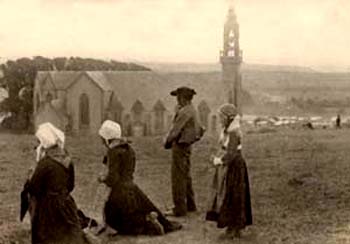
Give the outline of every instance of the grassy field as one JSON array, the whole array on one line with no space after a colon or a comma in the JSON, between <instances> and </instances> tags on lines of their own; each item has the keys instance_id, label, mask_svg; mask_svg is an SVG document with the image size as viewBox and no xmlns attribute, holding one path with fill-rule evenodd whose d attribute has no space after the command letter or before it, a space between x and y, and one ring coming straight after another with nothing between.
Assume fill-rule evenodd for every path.
<instances>
[{"instance_id":1,"label":"grassy field","mask_svg":"<svg viewBox=\"0 0 350 244\"><path fill-rule=\"evenodd\" d=\"M280 129L276 131L272 131L246 133L243 143L245 157L247 161L251 186L254 225L245 230L241 239L228 242L235 243L350 243L350 130L304 130ZM0 243L30 243L30 228L28 216L23 223L19 223L19 193L22 187L27 169L34 159L34 141L32 135L22 135L0 134ZM170 243L226 243L218 239L223 230L216 229L214 223L204 222L207 194L212 172L207 168L209 155L215 151L215 138L206 138L193 148L192 172L196 197L200 211L185 218L177 219L185 225L182 231L159 237L116 237L112 239L104 239L103 243L118 243L123 244L134 243L143 244ZM96 178L102 170L102 161L103 149L98 138L67 138L67 148L75 158L76 176L76 185L73 195L80 208L89 215L101 219L102 209L107 190L97 184ZM134 138L133 143L138 159L137 163L136 182L148 195L157 206L163 210L172 206L170 190L170 152L162 150L162 138ZM98 202L94 204L97 195Z\"/></svg>"}]
</instances>

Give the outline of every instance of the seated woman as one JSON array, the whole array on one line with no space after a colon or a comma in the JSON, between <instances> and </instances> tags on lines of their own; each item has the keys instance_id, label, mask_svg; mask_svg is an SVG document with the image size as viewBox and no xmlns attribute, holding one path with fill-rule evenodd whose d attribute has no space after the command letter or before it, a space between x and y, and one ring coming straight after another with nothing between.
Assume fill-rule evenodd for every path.
<instances>
[{"instance_id":1,"label":"seated woman","mask_svg":"<svg viewBox=\"0 0 350 244\"><path fill-rule=\"evenodd\" d=\"M78 243L80 244L89 243L84 233L81 228L81 224L79 220L78 211L76 204L70 194L74 187L74 168L69 157L64 150L64 133L49 123L45 123L40 125L35 135L41 144L37 148L37 164L25 187L25 191L21 194L23 199L26 191L30 196L30 202L29 206L31 215L31 220L32 244L63 244ZM26 210L21 209L22 219Z\"/></svg>"},{"instance_id":2,"label":"seated woman","mask_svg":"<svg viewBox=\"0 0 350 244\"><path fill-rule=\"evenodd\" d=\"M244 227L252 224L252 215L248 174L246 164L241 152L241 143L240 118L234 105L232 104L225 104L220 107L219 112L220 121L223 128L220 138L219 143L220 148L218 154L213 157L213 163L215 166L215 174L213 182L213 192L209 210L205 218L210 221L216 221L218 228L223 228L227 227L226 237L231 238L240 236L240 232Z\"/></svg>"},{"instance_id":3,"label":"seated woman","mask_svg":"<svg viewBox=\"0 0 350 244\"><path fill-rule=\"evenodd\" d=\"M106 177L100 177L98 181L105 183L111 190L109 197L105 204L104 214L106 225L116 230L118 234L125 235L161 235L165 233L177 230L181 228L180 224L167 220L163 215L133 181L133 174L135 170L135 152L127 141L121 137L121 129L118 123L108 120L103 123L98 133L102 137L104 145L107 147L108 151L104 161L107 164L108 172Z\"/></svg>"}]
</instances>

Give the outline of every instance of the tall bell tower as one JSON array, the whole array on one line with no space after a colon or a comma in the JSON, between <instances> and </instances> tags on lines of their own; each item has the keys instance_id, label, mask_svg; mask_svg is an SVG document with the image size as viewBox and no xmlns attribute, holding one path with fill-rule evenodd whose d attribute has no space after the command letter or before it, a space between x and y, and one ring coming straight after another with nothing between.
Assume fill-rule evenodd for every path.
<instances>
[{"instance_id":1,"label":"tall bell tower","mask_svg":"<svg viewBox=\"0 0 350 244\"><path fill-rule=\"evenodd\" d=\"M235 105L241 113L241 71L240 69L242 61L242 52L239 45L239 26L235 12L233 7L231 7L228 12L227 18L224 26L223 45L223 49L220 54L220 61L222 65L222 79L224 86L224 92L226 97L226 101Z\"/></svg>"}]
</instances>

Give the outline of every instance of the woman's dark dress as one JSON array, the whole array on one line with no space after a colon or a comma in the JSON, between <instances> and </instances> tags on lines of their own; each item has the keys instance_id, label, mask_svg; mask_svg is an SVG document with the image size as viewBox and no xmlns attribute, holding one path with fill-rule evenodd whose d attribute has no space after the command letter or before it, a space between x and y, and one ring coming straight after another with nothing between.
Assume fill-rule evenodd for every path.
<instances>
[{"instance_id":1,"label":"woman's dark dress","mask_svg":"<svg viewBox=\"0 0 350 244\"><path fill-rule=\"evenodd\" d=\"M222 159L224 166L222 166L226 171L223 176L223 182L224 186L223 197L221 202L221 206L216 206L219 195L217 194L206 216L206 220L212 221L216 221L219 228L230 227L241 229L252 224L252 215L249 184L248 173L245 160L242 156L241 151L236 148L240 144L240 140L234 131L229 134L229 142L225 153Z\"/></svg>"},{"instance_id":2,"label":"woman's dark dress","mask_svg":"<svg viewBox=\"0 0 350 244\"><path fill-rule=\"evenodd\" d=\"M133 174L135 170L135 153L129 144L125 142L116 146L109 150L107 154L108 174L104 182L108 186L112 188L108 199L105 205L104 214L105 220L108 225L118 231L119 234L130 235L151 235L160 234L154 231L154 227L147 219L147 215L151 212L156 212L158 215L158 221L163 227L165 233L179 229L181 226L177 223L168 221L163 215L133 181Z\"/></svg>"},{"instance_id":3,"label":"woman's dark dress","mask_svg":"<svg viewBox=\"0 0 350 244\"><path fill-rule=\"evenodd\" d=\"M74 187L74 169L72 163L67 167L49 156L45 156L38 164L32 177L29 182L28 187L29 194L34 198L35 204L32 213L32 244L65 244L76 243L80 244L85 243L89 243L86 238L81 228L78 216L77 207L73 199L70 194Z\"/></svg>"}]
</instances>

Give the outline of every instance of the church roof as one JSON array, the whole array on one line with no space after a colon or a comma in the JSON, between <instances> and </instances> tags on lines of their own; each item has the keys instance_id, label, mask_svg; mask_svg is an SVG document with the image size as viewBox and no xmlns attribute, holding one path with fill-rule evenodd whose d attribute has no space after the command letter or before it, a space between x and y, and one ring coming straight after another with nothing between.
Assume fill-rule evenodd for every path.
<instances>
[{"instance_id":1,"label":"church roof","mask_svg":"<svg viewBox=\"0 0 350 244\"><path fill-rule=\"evenodd\" d=\"M115 93L114 96L118 98L123 105L126 111L130 111L132 105L136 102L137 98L142 103L146 110L151 111L159 100L168 111L172 112L176 104L176 100L172 95L171 97L169 92L181 86L188 86L195 89L197 94L194 96L193 101L196 107L200 101L206 101L208 106L215 109L225 102L225 97L221 80L221 72L205 73L158 73L151 71L108 71L106 72L102 72L107 78L111 84Z\"/></svg>"},{"instance_id":2,"label":"church roof","mask_svg":"<svg viewBox=\"0 0 350 244\"><path fill-rule=\"evenodd\" d=\"M173 97L170 97L169 93L171 88L169 88L169 80L162 76L154 72L146 71L122 71L110 72L102 72L110 83L113 88L114 94L114 98L117 98L122 104L126 111L131 111L134 104L138 99L146 111L151 111L155 103L159 100L168 105L174 107L175 105Z\"/></svg>"}]
</instances>

